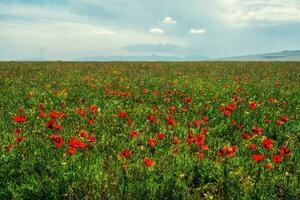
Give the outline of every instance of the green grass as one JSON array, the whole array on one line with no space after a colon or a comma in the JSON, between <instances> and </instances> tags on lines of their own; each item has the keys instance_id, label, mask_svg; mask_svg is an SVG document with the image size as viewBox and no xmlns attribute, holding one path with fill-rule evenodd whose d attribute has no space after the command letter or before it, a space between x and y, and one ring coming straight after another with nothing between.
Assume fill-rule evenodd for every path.
<instances>
[{"instance_id":1,"label":"green grass","mask_svg":"<svg viewBox=\"0 0 300 200\"><path fill-rule=\"evenodd\" d=\"M297 199L300 195L300 76L300 63L286 62L118 62L96 63L55 62L1 62L0 67L0 152L0 199ZM63 125L62 130L56 130L46 125L52 119L48 114L57 111L66 115L55 119L55 125ZM188 144L188 133L193 133L196 139L198 135L206 137L201 142L207 145L208 149L196 143ZM235 108L227 118L219 107L234 104ZM51 134L57 134L65 139L61 147L55 147L55 139L50 138ZM71 137L75 137L85 144L83 149L69 143ZM273 149L267 149L262 145L265 138L272 139ZM95 143L79 135L82 130L96 139ZM288 156L278 153L284 144L291 152ZM27 120L21 124L14 121L14 116L25 116ZM263 155L264 159L258 163L251 158L255 154ZM147 157L154 161L153 165L147 167L143 161ZM279 154L283 161L276 163L272 159L275 154ZM276 120L282 120L282 115L289 118L281 125L277 125ZM253 127L261 127L263 134L258 134L253 131ZM172 127L167 119L168 114L177 124ZM138 136L134 139L130 135L131 131L138 131ZM163 133L166 137L159 141L156 133ZM120 155L126 148L130 152L128 157ZM127 113L128 117L122 118L117 115L122 111ZM252 138L243 140L242 133L248 133ZM157 121L153 124L148 118L150 113ZM149 146L150 137L156 140L153 147ZM249 109L249 102L255 102L255 109ZM218 154L223 146L226 150L225 155ZM229 157L230 147L238 147ZM75 154L68 153L69 147L74 147ZM24 140L16 144L17 137L24 137ZM250 144L255 144L256 150L250 150ZM21 133L16 136L15 129L21 129ZM198 121L203 125L195 126L194 121ZM186 102L187 96L191 98L191 103ZM207 123L202 120L203 116L208 118ZM266 169L266 164L271 164L271 169ZM176 110L170 111L170 106L174 106ZM130 127L128 118L134 122ZM265 117L269 119L269 123L264 122ZM94 112L89 106L95 105ZM45 114L44 118L40 116L41 111ZM236 120L236 125L232 125L232 120ZM208 133L202 133L203 129L207 129ZM95 123L89 124L90 118ZM124 92L130 92L127 97ZM174 140L180 140L177 145ZM198 155L203 154L203 159Z\"/></svg>"}]
</instances>

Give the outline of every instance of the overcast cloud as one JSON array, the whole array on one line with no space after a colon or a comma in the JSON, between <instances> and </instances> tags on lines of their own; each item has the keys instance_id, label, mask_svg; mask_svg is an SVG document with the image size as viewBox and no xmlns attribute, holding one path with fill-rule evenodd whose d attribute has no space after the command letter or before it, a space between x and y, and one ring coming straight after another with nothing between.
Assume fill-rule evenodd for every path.
<instances>
[{"instance_id":1,"label":"overcast cloud","mask_svg":"<svg viewBox=\"0 0 300 200\"><path fill-rule=\"evenodd\" d=\"M300 49L300 1L296 0L218 0L214 1L194 0L142 0L18 0L0 0L0 60L18 59L36 57L44 57L48 59L63 59L68 60L80 57L122 55L171 55L184 56L194 54L200 54L214 58L220 57L287 50Z\"/></svg>"}]
</instances>

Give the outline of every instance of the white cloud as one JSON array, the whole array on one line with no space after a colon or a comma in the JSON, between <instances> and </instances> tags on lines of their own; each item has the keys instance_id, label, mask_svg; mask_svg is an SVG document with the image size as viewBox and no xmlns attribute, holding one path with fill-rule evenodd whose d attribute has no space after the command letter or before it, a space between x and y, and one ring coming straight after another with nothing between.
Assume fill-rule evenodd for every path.
<instances>
[{"instance_id":1,"label":"white cloud","mask_svg":"<svg viewBox=\"0 0 300 200\"><path fill-rule=\"evenodd\" d=\"M206 30L202 29L197 29L191 28L190 30L190 34L203 34L207 31Z\"/></svg>"},{"instance_id":2,"label":"white cloud","mask_svg":"<svg viewBox=\"0 0 300 200\"><path fill-rule=\"evenodd\" d=\"M287 23L300 22L300 1L298 0L246 0L242 1L236 0L223 0L223 7L225 11L224 18L227 23L236 26L259 25L274 25L278 24Z\"/></svg>"},{"instance_id":3,"label":"white cloud","mask_svg":"<svg viewBox=\"0 0 300 200\"><path fill-rule=\"evenodd\" d=\"M164 23L169 24L173 24L177 23L177 21L172 19L171 17L165 17L163 20Z\"/></svg>"},{"instance_id":4,"label":"white cloud","mask_svg":"<svg viewBox=\"0 0 300 200\"><path fill-rule=\"evenodd\" d=\"M103 30L95 29L90 31L92 32L91 33L95 34L104 35L116 35L116 32L109 30L101 29Z\"/></svg>"},{"instance_id":5,"label":"white cloud","mask_svg":"<svg viewBox=\"0 0 300 200\"><path fill-rule=\"evenodd\" d=\"M124 29L109 27L102 27L98 25L76 22L69 22L65 21L55 22L30 22L14 21L0 22L1 29L0 34L0 48L1 54L0 58L14 58L16 59L30 57L45 57L48 59L64 59L68 60L74 58L96 56L122 55L128 53L123 47L130 45L145 43L159 43L163 41L167 43L174 43L177 39L161 34L155 36L145 33L129 29ZM45 52L40 52L40 49L45 49Z\"/></svg>"},{"instance_id":6,"label":"white cloud","mask_svg":"<svg viewBox=\"0 0 300 200\"><path fill-rule=\"evenodd\" d=\"M158 43L162 42L169 43L175 43L178 39L175 37L162 34L153 35L137 30L129 28L110 25L104 25L88 18L70 13L55 7L47 7L18 4L10 5L0 3L0 10L4 10L6 15L15 17L8 20L0 20L0 25L1 29L0 34L0 59L14 59L30 57L45 57L48 59L70 59L80 57L98 56L119 55L127 55L128 53L124 48L125 46L146 43ZM163 33L163 30L158 29L154 29L154 32ZM44 52L39 50L44 48Z\"/></svg>"},{"instance_id":7,"label":"white cloud","mask_svg":"<svg viewBox=\"0 0 300 200\"><path fill-rule=\"evenodd\" d=\"M148 31L151 33L158 34L163 34L164 32L164 30L159 28L152 28Z\"/></svg>"}]
</instances>

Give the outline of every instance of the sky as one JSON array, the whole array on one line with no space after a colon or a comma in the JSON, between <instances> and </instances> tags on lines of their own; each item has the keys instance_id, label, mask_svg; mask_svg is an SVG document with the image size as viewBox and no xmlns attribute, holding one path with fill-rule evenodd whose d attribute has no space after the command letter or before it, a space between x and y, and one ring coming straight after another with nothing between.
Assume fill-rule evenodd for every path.
<instances>
[{"instance_id":1,"label":"sky","mask_svg":"<svg viewBox=\"0 0 300 200\"><path fill-rule=\"evenodd\" d=\"M42 57L51 60L69 60L82 57L107 56L159 55L164 56L170 55L175 56L203 55L212 58L227 57L232 56L300 49L300 0L50 0L0 0L0 60L24 59Z\"/></svg>"}]
</instances>

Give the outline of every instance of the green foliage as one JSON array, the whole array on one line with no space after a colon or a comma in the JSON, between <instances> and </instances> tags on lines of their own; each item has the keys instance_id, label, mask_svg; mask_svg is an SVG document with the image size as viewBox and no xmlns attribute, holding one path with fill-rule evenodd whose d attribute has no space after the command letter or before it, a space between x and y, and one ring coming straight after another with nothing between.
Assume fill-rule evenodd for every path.
<instances>
[{"instance_id":1,"label":"green foliage","mask_svg":"<svg viewBox=\"0 0 300 200\"><path fill-rule=\"evenodd\" d=\"M0 67L0 173L0 199L295 199L300 196L300 152L299 144L300 140L300 67L298 62L132 62L77 63L73 62L1 62ZM281 150L282 146L286 146L292 152L287 155L280 155L283 160L276 164L272 157ZM204 135L203 141L207 149L194 141L189 145L187 141L189 132L195 136ZM236 106L227 118L220 109L231 104ZM73 148L72 137L81 141L85 147L75 147L73 155L69 150ZM264 138L272 139L273 149L263 148ZM54 133L65 140L59 148L54 145L60 141L52 138ZM258 163L251 158L255 154L264 155L264 159ZM62 130L46 125L53 119L56 125L62 125ZM25 122L14 122L15 116L26 116ZM146 166L145 157L154 162L152 166ZM66 116L52 117L48 115L57 112ZM252 130L259 126L262 130L261 135ZM148 114L154 115L156 121L151 123ZM128 116L123 118L117 115L121 112L126 112ZM155 144L151 148L149 138L155 138ZM159 140L157 133L163 133L166 138ZM171 117L177 124L172 126L167 116ZM249 134L250 138L245 140L242 136L243 132ZM137 131L138 136L134 138L130 136L132 131ZM249 102L255 102L255 108L249 109ZM223 146L226 150L225 155L219 154ZM124 149L129 149L129 155L125 156ZM82 137L81 131L85 131L88 136ZM249 149L251 144L256 146L256 150ZM17 137L25 138L17 144ZM276 120L282 121L283 125L277 125ZM208 118L207 123L202 119L203 115ZM287 116L289 120L283 121L282 116ZM14 133L18 129L22 129L20 134ZM95 141L89 140L89 136L93 136ZM191 98L191 102L186 101L187 96ZM269 123L264 122L265 117L269 119ZM229 154L235 146L238 149ZM271 164L271 170L265 164ZM133 124L129 124L128 119L132 120ZM41 111L46 115L41 117ZM90 107L96 106L95 111ZM93 122L87 123L91 118Z\"/></svg>"}]
</instances>

